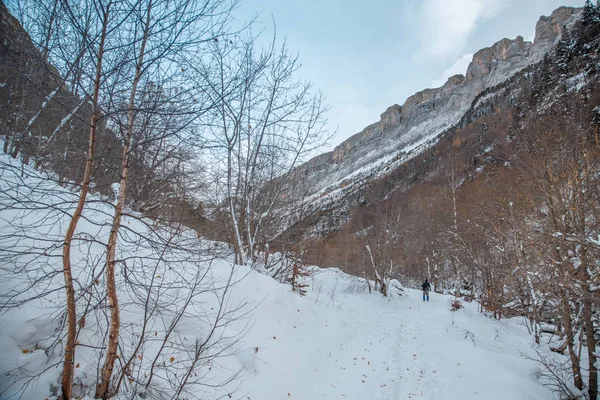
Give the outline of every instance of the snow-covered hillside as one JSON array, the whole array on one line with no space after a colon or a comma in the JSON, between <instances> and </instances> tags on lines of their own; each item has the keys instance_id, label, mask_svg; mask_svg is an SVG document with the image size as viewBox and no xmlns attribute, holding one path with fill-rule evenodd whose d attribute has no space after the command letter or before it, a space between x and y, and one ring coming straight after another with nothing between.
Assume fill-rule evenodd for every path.
<instances>
[{"instance_id":1,"label":"snow-covered hillside","mask_svg":"<svg viewBox=\"0 0 600 400\"><path fill-rule=\"evenodd\" d=\"M533 353L533 340L519 320L497 322L479 313L475 303L451 313L449 296L433 294L430 302L423 302L419 291L394 292L389 298L367 293L363 282L336 269L315 269L306 297L299 296L288 286L247 267L233 265L226 245L203 242L188 231L175 232L142 219L127 217L120 242L119 297L121 305L121 363L133 358L120 389L122 398L149 398L326 399L549 399L553 396L541 383L539 366L522 355ZM60 250L62 233L76 195L48 180L46 176L2 155L0 159L0 291L3 309L0 318L0 398L56 398L62 358L61 333L64 302ZM102 268L111 205L93 197L78 231L75 259L78 294L78 317L85 315L78 338L75 383L78 397L93 396L106 324ZM192 365L200 343L206 345L200 361ZM192 375L181 394L176 390L188 372ZM23 298L33 298L25 304L18 303ZM150 374L156 377L146 386ZM167 241L177 246L163 246Z\"/></svg>"},{"instance_id":2,"label":"snow-covered hillside","mask_svg":"<svg viewBox=\"0 0 600 400\"><path fill-rule=\"evenodd\" d=\"M308 194L306 201L307 215L316 214L320 211L335 208L348 208L343 200L360 192L371 182L385 175L426 151L438 142L440 135L458 125L463 117L477 105L477 99L484 91L506 82L520 71L542 60L545 54L552 50L560 38L563 30L571 27L581 17L581 9L561 6L548 17L541 17L536 26L536 33L533 42L527 42L520 36L514 39L502 39L491 46L476 52L464 75L451 76L444 85L438 88L425 89L409 97L402 105L391 106L381 115L381 119L337 146L332 152L319 155L296 169L296 175L306 186ZM317 236L320 229L316 227L311 234Z\"/></svg>"}]
</instances>

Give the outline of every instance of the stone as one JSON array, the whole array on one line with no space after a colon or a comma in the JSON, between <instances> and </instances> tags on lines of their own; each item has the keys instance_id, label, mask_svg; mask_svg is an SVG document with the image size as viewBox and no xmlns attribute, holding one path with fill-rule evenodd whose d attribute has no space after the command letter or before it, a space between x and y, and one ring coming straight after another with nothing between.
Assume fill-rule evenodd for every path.
<instances>
[{"instance_id":1,"label":"stone","mask_svg":"<svg viewBox=\"0 0 600 400\"><path fill-rule=\"evenodd\" d=\"M581 12L582 8L566 7L561 7L553 11L550 16L542 16L538 21L536 25L534 43L538 43L542 41L556 41L563 31L565 26L570 24L574 19L573 17Z\"/></svg>"}]
</instances>

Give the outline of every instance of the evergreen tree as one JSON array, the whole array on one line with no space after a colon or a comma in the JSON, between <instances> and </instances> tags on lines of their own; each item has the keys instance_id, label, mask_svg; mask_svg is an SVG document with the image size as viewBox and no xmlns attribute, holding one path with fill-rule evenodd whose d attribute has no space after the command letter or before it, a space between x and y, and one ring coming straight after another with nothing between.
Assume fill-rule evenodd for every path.
<instances>
[{"instance_id":1,"label":"evergreen tree","mask_svg":"<svg viewBox=\"0 0 600 400\"><path fill-rule=\"evenodd\" d=\"M581 37L583 43L587 43L595 39L600 33L600 1L598 0L594 1L590 0L586 0L583 11L581 22L582 22Z\"/></svg>"},{"instance_id":2,"label":"evergreen tree","mask_svg":"<svg viewBox=\"0 0 600 400\"><path fill-rule=\"evenodd\" d=\"M562 34L562 36L555 49L556 61L557 68L560 73L566 73L568 68L568 64L570 60L572 51L573 42L572 37L569 31L565 28Z\"/></svg>"},{"instance_id":3,"label":"evergreen tree","mask_svg":"<svg viewBox=\"0 0 600 400\"><path fill-rule=\"evenodd\" d=\"M592 4L592 0L586 0L583 9L582 22L586 25L593 23L595 16L597 10L598 0L596 1L596 5Z\"/></svg>"}]
</instances>

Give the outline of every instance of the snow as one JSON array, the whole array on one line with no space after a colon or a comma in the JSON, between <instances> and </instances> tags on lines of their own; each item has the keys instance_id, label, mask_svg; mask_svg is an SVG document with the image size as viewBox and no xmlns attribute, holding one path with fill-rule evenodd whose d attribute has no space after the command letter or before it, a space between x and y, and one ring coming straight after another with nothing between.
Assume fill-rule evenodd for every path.
<instances>
[{"instance_id":1,"label":"snow","mask_svg":"<svg viewBox=\"0 0 600 400\"><path fill-rule=\"evenodd\" d=\"M585 86L586 82L586 76L585 72L582 72L566 80L567 90L570 92L577 92L579 91Z\"/></svg>"},{"instance_id":2,"label":"snow","mask_svg":"<svg viewBox=\"0 0 600 400\"><path fill-rule=\"evenodd\" d=\"M237 379L221 388L199 387L188 397L267 400L286 399L499 399L547 400L554 397L541 383L539 366L522 355L533 353L535 343L519 320L495 321L479 313L475 303L466 303L463 309L451 313L449 302L453 297L432 293L430 302L422 302L420 290L402 289L400 282L390 282L396 289L390 297L367 293L363 279L350 276L337 269L315 269L305 298L293 292L289 286L247 267L234 266L226 245L201 241L185 230L175 239L197 249L214 249L215 260L185 259L173 270L148 258L156 255L145 241L136 246L121 237L119 258L136 264L128 278L160 281L164 288L159 299L165 307L149 322L151 332L161 339L169 322L191 289L180 284L194 279L201 270L210 280L203 287L212 287L227 278L233 267L235 284L227 297L227 305L244 305L244 315L226 325L221 333L226 337L237 338L223 354L198 370L206 385L222 382L237 374ZM31 275L11 274L13 268L28 268L35 261L41 270L58 272L45 288L56 288L57 292L13 309L4 309L0 315L0 397L8 399L16 397L56 399L49 389L58 385L60 370L60 354L50 352L52 332L60 326L59 313L63 303L60 244L68 213L73 207L75 194L55 184L27 166L22 167L2 154L0 160L0 219L3 229L0 239L0 291L2 303L6 301L6 295L30 281ZM74 254L77 276L84 283L91 268L101 262L110 218L111 206L92 196L80 224ZM82 395L92 396L99 353L84 345L97 346L103 344L101 317L96 322L91 316L78 338L75 380ZM212 293L192 299L191 310L177 327L177 339L186 344L204 339L215 302ZM144 316L136 295L124 289L123 275L118 275L119 297L122 308L121 346L130 352ZM158 378L151 383L155 389L169 390L168 382L179 380L174 367L185 365L187 355L174 345L161 361ZM125 237L161 235L166 229L148 225L151 221L124 218ZM135 368L141 374L148 370L145 364L157 351L157 342L150 340L144 347L143 359ZM11 251L34 245L40 250L38 256L13 256ZM24 388L17 379L40 373L40 378ZM28 233L28 240L19 235L21 228ZM94 241L82 240L94 236ZM168 255L175 260L177 253Z\"/></svg>"},{"instance_id":3,"label":"snow","mask_svg":"<svg viewBox=\"0 0 600 400\"><path fill-rule=\"evenodd\" d=\"M292 295L286 290L270 295L254 313L261 327L250 332L243 341L259 348L258 352L246 355L247 365L244 386L251 399L274 399L289 398L310 399L316 398L333 399L459 399L548 399L553 397L537 380L539 367L522 357L520 348L526 349L532 341L524 327L508 322L490 320L478 313L476 304L466 304L466 308L454 313L450 309L448 296L432 294L430 302L421 302L421 291L407 290L404 296L389 300L381 296L362 293L347 294L343 289L351 278L335 270L326 270L313 279L319 289L304 298Z\"/></svg>"}]
</instances>

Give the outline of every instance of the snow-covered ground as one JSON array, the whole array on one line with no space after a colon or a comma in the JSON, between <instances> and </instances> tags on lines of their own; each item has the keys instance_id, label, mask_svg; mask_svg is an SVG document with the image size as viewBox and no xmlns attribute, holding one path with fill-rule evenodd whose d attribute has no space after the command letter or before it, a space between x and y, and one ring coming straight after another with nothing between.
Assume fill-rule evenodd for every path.
<instances>
[{"instance_id":1,"label":"snow-covered ground","mask_svg":"<svg viewBox=\"0 0 600 400\"><path fill-rule=\"evenodd\" d=\"M549 399L554 396L538 381L539 367L521 354L532 352L533 340L519 321L495 321L477 312L477 304L465 304L465 308L451 313L448 296L432 294L430 303L421 301L421 292L407 289L402 296L384 297L366 292L360 280L335 269L315 269L306 297L292 292L290 286L244 266L234 266L226 245L202 242L188 231L172 240L216 257L183 258L179 249L169 250L166 258L176 262L177 268L169 268L145 240L169 237L168 231L143 220L125 218L119 256L127 267L119 270L123 354L136 356L130 377L123 387L122 398L130 398L147 380L150 359L160 354L151 388L150 398L160 398L170 391L169 384L180 380L189 362L189 344L205 341L219 304L219 295L232 269L234 285L222 299L229 310L245 304L240 313L219 330L219 341L208 355L215 356L195 369L194 377L199 385L190 385L188 393L178 398L228 398L262 400L297 399ZM76 195L46 180L43 175L0 155L0 293L4 305L16 299L6 296L54 270L54 276L26 292L57 290L46 296L15 308L5 308L0 315L0 398L54 398L50 388L59 384L61 345L51 340L60 324L59 318L64 303L59 242ZM111 207L93 196L81 222L74 254L78 286L90 280L100 293L103 286L101 267ZM78 336L75 378L82 396L92 396L99 359L98 347L104 346L103 313L87 309L90 317ZM154 300L159 307L148 321L147 340L138 352L131 352L142 332L144 306L130 281L143 280L160 295ZM192 298L189 310L182 317L164 353L157 350L174 317L191 291L181 283L192 284L200 273L202 292ZM88 306L85 294L78 298L79 316ZM216 388L203 385L226 381L235 374L236 380ZM40 378L23 387L23 378L39 374ZM35 255L18 255L22 249L35 249Z\"/></svg>"},{"instance_id":2,"label":"snow-covered ground","mask_svg":"<svg viewBox=\"0 0 600 400\"><path fill-rule=\"evenodd\" d=\"M310 293L307 298L301 298L285 290L278 295L270 296L255 312L261 329L254 329L244 338L248 344L259 348L244 374L245 386L251 399L281 399L287 397L303 399L551 399L553 395L538 382L539 366L520 355L530 350L531 338L524 327L512 322L490 320L478 312L476 304L466 304L465 308L455 312L450 311L450 297L432 293L431 302L422 302L420 291L406 290L403 296L389 299L376 295L343 293L348 279L336 270L322 272L315 278L317 289L320 284L335 286L332 282L339 282L332 300L331 289Z\"/></svg>"}]
</instances>

